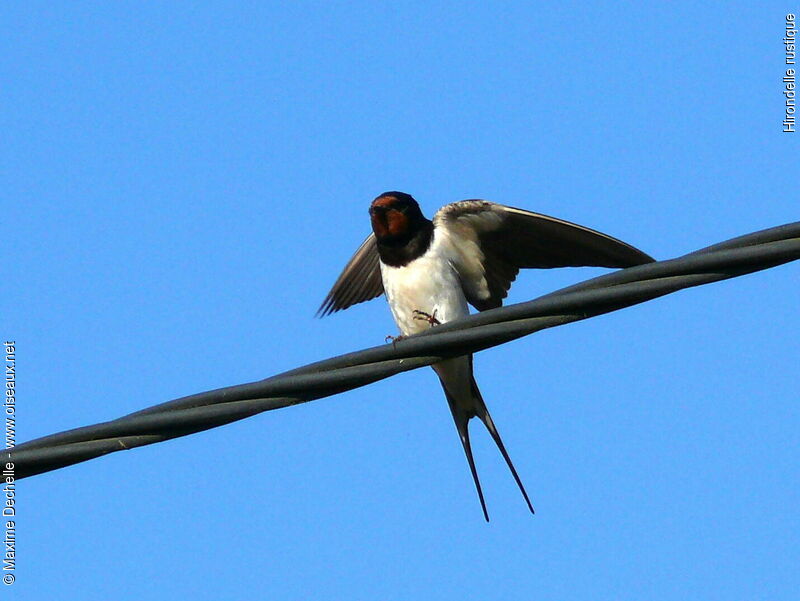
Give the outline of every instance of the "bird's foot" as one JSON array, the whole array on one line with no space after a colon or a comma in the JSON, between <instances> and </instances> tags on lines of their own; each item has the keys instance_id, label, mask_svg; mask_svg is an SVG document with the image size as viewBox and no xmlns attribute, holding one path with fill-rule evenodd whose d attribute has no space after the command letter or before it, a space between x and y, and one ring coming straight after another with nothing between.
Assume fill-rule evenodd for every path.
<instances>
[{"instance_id":1,"label":"bird's foot","mask_svg":"<svg viewBox=\"0 0 800 601\"><path fill-rule=\"evenodd\" d=\"M385 338L385 342L387 342L391 341L393 346L395 346L397 342L402 340L406 337L402 335L398 336L387 335Z\"/></svg>"},{"instance_id":2,"label":"bird's foot","mask_svg":"<svg viewBox=\"0 0 800 601\"><path fill-rule=\"evenodd\" d=\"M436 318L436 310L434 310L432 314L415 309L413 310L414 318L415 319L426 321L432 326L439 325L442 323Z\"/></svg>"}]
</instances>

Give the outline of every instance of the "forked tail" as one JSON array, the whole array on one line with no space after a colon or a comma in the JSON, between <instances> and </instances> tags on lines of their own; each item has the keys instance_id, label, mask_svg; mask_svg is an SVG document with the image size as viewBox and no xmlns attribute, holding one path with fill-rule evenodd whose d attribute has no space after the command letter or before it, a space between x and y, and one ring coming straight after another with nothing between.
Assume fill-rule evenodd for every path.
<instances>
[{"instance_id":1,"label":"forked tail","mask_svg":"<svg viewBox=\"0 0 800 601\"><path fill-rule=\"evenodd\" d=\"M454 373L440 364L434 366L441 380L468 462L485 518L488 523L489 518L481 486L475 465L470 442L468 425L471 417L479 417L489 432L506 462L520 490L531 513L535 513L529 498L491 417L472 373L472 357L469 356L469 375L470 385L469 389L461 385L459 376L463 378L466 374L460 374Z\"/></svg>"}]
</instances>

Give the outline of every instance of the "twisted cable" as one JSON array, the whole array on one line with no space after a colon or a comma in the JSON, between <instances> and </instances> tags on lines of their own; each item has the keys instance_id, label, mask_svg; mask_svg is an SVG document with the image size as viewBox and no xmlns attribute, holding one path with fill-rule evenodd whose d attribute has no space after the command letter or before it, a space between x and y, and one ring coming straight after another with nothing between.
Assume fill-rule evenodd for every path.
<instances>
[{"instance_id":1,"label":"twisted cable","mask_svg":"<svg viewBox=\"0 0 800 601\"><path fill-rule=\"evenodd\" d=\"M732 239L677 258L633 267L600 276L529 301L483 312L439 326L397 342L346 354L307 365L260 381L203 392L150 407L113 420L45 436L3 451L0 462L14 462L15 477L22 478L54 470L114 452L156 443L223 425L264 412L327 397L448 358L476 352L505 343L541 330L585 319L648 301L684 289L744 275L800 259L800 221Z\"/></svg>"}]
</instances>

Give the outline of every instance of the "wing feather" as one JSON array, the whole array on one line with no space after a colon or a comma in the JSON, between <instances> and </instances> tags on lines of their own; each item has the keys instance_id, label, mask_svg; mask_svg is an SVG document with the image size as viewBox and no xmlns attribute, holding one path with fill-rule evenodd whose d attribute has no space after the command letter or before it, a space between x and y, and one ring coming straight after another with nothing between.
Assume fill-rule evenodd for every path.
<instances>
[{"instance_id":1,"label":"wing feather","mask_svg":"<svg viewBox=\"0 0 800 601\"><path fill-rule=\"evenodd\" d=\"M347 308L354 305L377 297L384 293L376 241L374 234L370 234L349 261L318 310L317 315L321 317Z\"/></svg>"},{"instance_id":2,"label":"wing feather","mask_svg":"<svg viewBox=\"0 0 800 601\"><path fill-rule=\"evenodd\" d=\"M462 250L460 263L456 261L468 301L480 311L500 306L520 268L550 268L574 266L628 267L655 261L652 257L624 242L592 229L549 216L481 200L468 200L450 204L440 209L434 217L435 226L444 228ZM476 278L474 274L482 272L482 277ZM476 270L476 262L480 263L481 269Z\"/></svg>"}]
</instances>

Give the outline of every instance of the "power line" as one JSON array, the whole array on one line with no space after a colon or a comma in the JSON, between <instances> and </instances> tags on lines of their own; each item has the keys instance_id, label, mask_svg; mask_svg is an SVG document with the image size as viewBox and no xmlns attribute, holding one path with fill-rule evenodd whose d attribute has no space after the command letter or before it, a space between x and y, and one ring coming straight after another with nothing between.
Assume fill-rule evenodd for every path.
<instances>
[{"instance_id":1,"label":"power line","mask_svg":"<svg viewBox=\"0 0 800 601\"><path fill-rule=\"evenodd\" d=\"M483 312L457 321L444 324L398 342L343 355L315 363L256 382L204 392L150 407L114 420L57 433L24 443L2 453L0 462L14 462L16 478L22 478L61 468L110 453L164 441L226 424L260 413L330 396L451 357L480 351L541 330L592 317L644 302L683 289L736 277L800 259L800 221L746 235L673 259L633 267L597 277L530 301Z\"/></svg>"}]
</instances>

